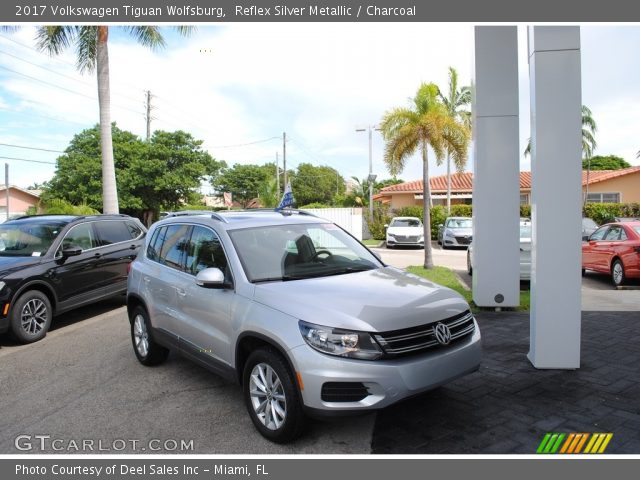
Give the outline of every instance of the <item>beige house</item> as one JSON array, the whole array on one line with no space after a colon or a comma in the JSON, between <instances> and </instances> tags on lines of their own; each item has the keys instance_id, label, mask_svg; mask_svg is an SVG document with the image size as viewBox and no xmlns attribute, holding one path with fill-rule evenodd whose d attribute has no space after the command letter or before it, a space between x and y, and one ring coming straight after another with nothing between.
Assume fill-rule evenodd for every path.
<instances>
[{"instance_id":1,"label":"beige house","mask_svg":"<svg viewBox=\"0 0 640 480\"><path fill-rule=\"evenodd\" d=\"M4 221L9 217L24 215L29 207L37 207L40 199L40 192L35 190L27 190L11 185L9 187L9 212L7 216L7 191L6 186L2 185L0 188L0 222Z\"/></svg>"},{"instance_id":2,"label":"beige house","mask_svg":"<svg viewBox=\"0 0 640 480\"><path fill-rule=\"evenodd\" d=\"M589 175L588 202L593 203L640 203L640 166L618 170L591 171ZM374 200L387 204L394 210L407 206L422 205L423 185L422 179L383 188L378 194L374 196ZM452 174L451 204L471 204L473 191L473 175L470 171ZM445 175L430 178L430 186L434 205L445 205L447 193L447 179ZM531 204L531 172L520 172L520 204ZM587 172L583 171L582 181L583 189L583 194L587 194Z\"/></svg>"}]
</instances>

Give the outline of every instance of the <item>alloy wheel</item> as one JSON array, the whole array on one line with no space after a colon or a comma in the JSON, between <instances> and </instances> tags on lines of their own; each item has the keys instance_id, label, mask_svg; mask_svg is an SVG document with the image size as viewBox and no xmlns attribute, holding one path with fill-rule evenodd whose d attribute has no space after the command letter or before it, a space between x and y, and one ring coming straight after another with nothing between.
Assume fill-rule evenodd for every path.
<instances>
[{"instance_id":1,"label":"alloy wheel","mask_svg":"<svg viewBox=\"0 0 640 480\"><path fill-rule=\"evenodd\" d=\"M250 378L249 391L252 406L256 415L262 424L267 428L271 430L277 430L284 424L287 414L286 398L281 380L273 368L269 365L265 363L260 363L255 365L251 372Z\"/></svg>"},{"instance_id":2,"label":"alloy wheel","mask_svg":"<svg viewBox=\"0 0 640 480\"><path fill-rule=\"evenodd\" d=\"M43 329L47 321L48 312L46 304L41 300L37 298L34 298L26 302L21 311L21 325L23 330L30 336L34 336L40 333Z\"/></svg>"},{"instance_id":3,"label":"alloy wheel","mask_svg":"<svg viewBox=\"0 0 640 480\"><path fill-rule=\"evenodd\" d=\"M613 277L614 283L619 286L622 282L624 273L623 274L623 269L622 265L618 262L616 262L613 267Z\"/></svg>"},{"instance_id":4,"label":"alloy wheel","mask_svg":"<svg viewBox=\"0 0 640 480\"><path fill-rule=\"evenodd\" d=\"M134 320L134 335L135 345L136 349L141 357L146 357L148 353L149 349L149 339L145 321L143 315L137 314Z\"/></svg>"}]
</instances>

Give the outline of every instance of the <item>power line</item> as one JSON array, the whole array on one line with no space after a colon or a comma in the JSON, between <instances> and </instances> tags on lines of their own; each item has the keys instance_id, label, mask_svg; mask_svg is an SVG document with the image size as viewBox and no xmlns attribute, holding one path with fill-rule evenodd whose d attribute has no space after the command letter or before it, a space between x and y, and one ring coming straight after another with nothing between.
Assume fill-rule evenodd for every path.
<instances>
[{"instance_id":1,"label":"power line","mask_svg":"<svg viewBox=\"0 0 640 480\"><path fill-rule=\"evenodd\" d=\"M233 145L213 146L207 147L211 149L216 148L233 148L247 146L256 144L263 143L276 139L280 140L278 139L282 138L278 136L276 137L271 137L266 139L240 144Z\"/></svg>"},{"instance_id":2,"label":"power line","mask_svg":"<svg viewBox=\"0 0 640 480\"><path fill-rule=\"evenodd\" d=\"M66 153L66 152L50 149L41 148L24 146L18 145L8 144L4 143L0 143L0 146L10 147L17 148L33 150L49 152L58 153Z\"/></svg>"},{"instance_id":3,"label":"power line","mask_svg":"<svg viewBox=\"0 0 640 480\"><path fill-rule=\"evenodd\" d=\"M87 98L93 101L97 101L97 97L92 96L81 93L46 81L40 79L11 69L0 64L0 68L29 79L34 81L48 85L52 87L57 88L70 93ZM137 114L141 114L141 112L132 109L118 104L112 103L111 105L130 111Z\"/></svg>"},{"instance_id":4,"label":"power line","mask_svg":"<svg viewBox=\"0 0 640 480\"><path fill-rule=\"evenodd\" d=\"M80 125L86 126L86 123L76 121L62 118L55 117L39 114L1 107L0 106L0 110L3 110L9 112L13 115L18 115L32 117L36 117L51 120L58 122ZM45 104L31 100L27 101L34 104L46 106Z\"/></svg>"},{"instance_id":5,"label":"power line","mask_svg":"<svg viewBox=\"0 0 640 480\"><path fill-rule=\"evenodd\" d=\"M56 165L56 162L50 162L37 160L20 158L1 156L0 155L0 159L10 160L21 161L43 164Z\"/></svg>"},{"instance_id":6,"label":"power line","mask_svg":"<svg viewBox=\"0 0 640 480\"><path fill-rule=\"evenodd\" d=\"M27 60L20 57L4 51L0 50L0 54L6 55L16 59L19 61L26 63L54 74L62 77L79 83L91 89L95 89L95 86L92 84L79 79L70 75L67 75L38 64ZM139 101L137 100L122 94L114 93L119 97L127 99L131 101Z\"/></svg>"}]
</instances>

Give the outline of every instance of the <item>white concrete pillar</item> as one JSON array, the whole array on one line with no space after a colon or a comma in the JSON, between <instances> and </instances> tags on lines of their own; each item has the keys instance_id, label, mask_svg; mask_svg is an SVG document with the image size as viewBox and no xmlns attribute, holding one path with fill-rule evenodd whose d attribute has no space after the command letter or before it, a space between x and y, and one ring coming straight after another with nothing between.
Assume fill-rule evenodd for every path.
<instances>
[{"instance_id":1,"label":"white concrete pillar","mask_svg":"<svg viewBox=\"0 0 640 480\"><path fill-rule=\"evenodd\" d=\"M580 367L581 303L581 90L580 35L579 27L538 26L529 28L529 62L531 95L532 195L532 270L531 293L530 342L529 359L536 368L558 368L571 369Z\"/></svg>"},{"instance_id":2,"label":"white concrete pillar","mask_svg":"<svg viewBox=\"0 0 640 480\"><path fill-rule=\"evenodd\" d=\"M475 39L473 117L474 178L473 193L473 246L474 260L473 285L473 300L480 307L513 307L519 305L519 129L517 26L476 26Z\"/></svg>"}]
</instances>

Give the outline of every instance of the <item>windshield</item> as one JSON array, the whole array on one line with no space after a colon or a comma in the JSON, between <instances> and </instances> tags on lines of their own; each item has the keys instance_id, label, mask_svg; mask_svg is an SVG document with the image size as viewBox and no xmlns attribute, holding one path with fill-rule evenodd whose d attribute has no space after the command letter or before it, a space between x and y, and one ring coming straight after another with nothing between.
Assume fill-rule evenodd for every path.
<instances>
[{"instance_id":1,"label":"windshield","mask_svg":"<svg viewBox=\"0 0 640 480\"><path fill-rule=\"evenodd\" d=\"M636 233L640 235L640 226L636 226L632 227L635 231Z\"/></svg>"},{"instance_id":2,"label":"windshield","mask_svg":"<svg viewBox=\"0 0 640 480\"><path fill-rule=\"evenodd\" d=\"M395 218L397 219L393 219L390 226L393 227L418 227L422 226L422 223L417 219L401 219Z\"/></svg>"},{"instance_id":3,"label":"windshield","mask_svg":"<svg viewBox=\"0 0 640 480\"><path fill-rule=\"evenodd\" d=\"M345 274L382 267L381 262L356 240L335 225L329 224L282 225L242 229L228 232L231 238L249 281L253 282L280 281L295 280L325 276Z\"/></svg>"},{"instance_id":4,"label":"windshield","mask_svg":"<svg viewBox=\"0 0 640 480\"><path fill-rule=\"evenodd\" d=\"M447 222L447 228L453 229L457 229L466 228L464 229L472 228L472 220L470 219L449 219Z\"/></svg>"},{"instance_id":5,"label":"windshield","mask_svg":"<svg viewBox=\"0 0 640 480\"><path fill-rule=\"evenodd\" d=\"M4 224L0 225L0 256L40 256L45 254L53 242L64 226L64 224L56 223L26 223L22 222L18 224Z\"/></svg>"}]
</instances>

